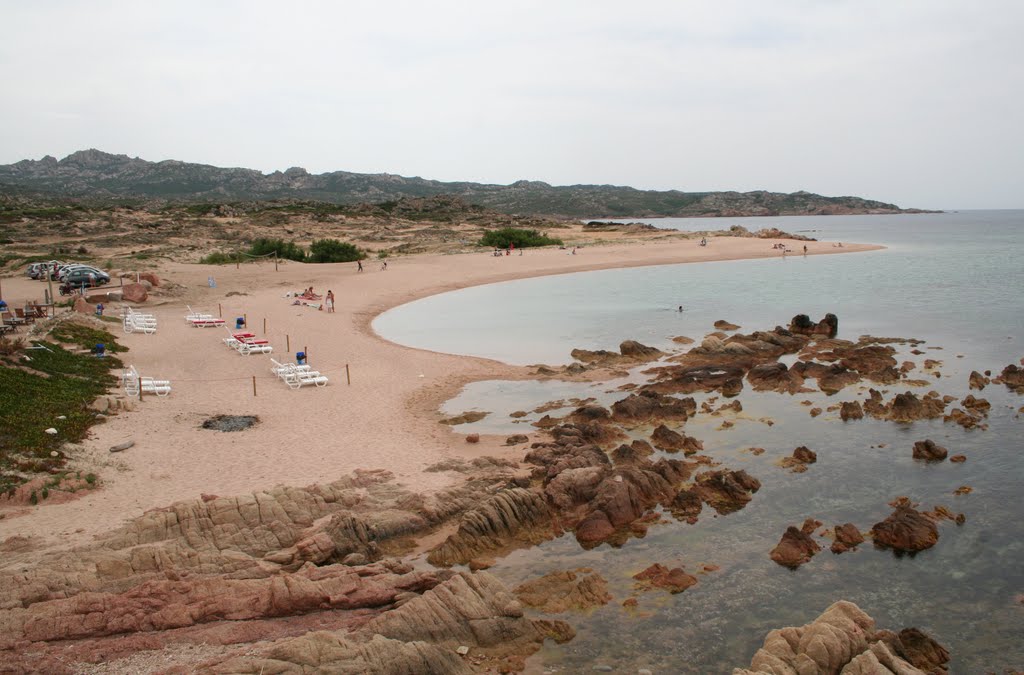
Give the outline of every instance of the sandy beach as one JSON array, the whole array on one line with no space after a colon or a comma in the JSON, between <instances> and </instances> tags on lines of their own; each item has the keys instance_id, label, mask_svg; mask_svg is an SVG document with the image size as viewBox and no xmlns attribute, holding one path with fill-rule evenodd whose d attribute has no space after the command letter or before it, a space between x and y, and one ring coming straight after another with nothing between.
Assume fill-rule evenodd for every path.
<instances>
[{"instance_id":1,"label":"sandy beach","mask_svg":"<svg viewBox=\"0 0 1024 675\"><path fill-rule=\"evenodd\" d=\"M695 240L603 245L578 250L540 249L498 258L489 251L455 255L428 255L390 258L386 272L377 260L364 261L365 272L357 273L355 263L315 265L282 262L276 272L273 262L221 267L165 263L143 269L186 288L181 298L156 297L138 309L156 314L160 325L156 335L125 334L112 324L120 342L131 349L123 358L146 376L172 380L173 393L164 399L149 395L131 412L119 414L94 427L75 466L92 468L100 477L102 488L72 502L9 511L0 522L0 540L13 536L36 537L40 545L75 545L153 508L202 495L232 496L284 484L300 486L333 480L358 468L393 471L399 482L418 490L439 488L451 479L444 473L422 473L425 466L451 456L501 455L508 452L503 437L484 437L478 445L467 445L462 434L439 422L438 405L475 379L527 377L529 370L482 359L433 353L391 343L374 334L370 322L381 312L417 298L479 284L608 268L781 256L766 239L714 238L703 248ZM228 325L245 314L251 332L270 340L277 360L292 361L297 350L307 350L310 365L331 378L328 387L291 390L271 373L267 355L242 356L223 345L224 328L193 328L183 320L187 305L216 315L219 308ZM223 433L201 429L202 420L217 414L259 415L260 424L242 433ZM334 290L336 313L296 305L285 295L312 286L319 295ZM7 301L41 298L43 285L23 277L3 281ZM807 242L810 255L858 252L882 248L874 245ZM108 447L127 440L136 441L129 451L111 455Z\"/></svg>"}]
</instances>

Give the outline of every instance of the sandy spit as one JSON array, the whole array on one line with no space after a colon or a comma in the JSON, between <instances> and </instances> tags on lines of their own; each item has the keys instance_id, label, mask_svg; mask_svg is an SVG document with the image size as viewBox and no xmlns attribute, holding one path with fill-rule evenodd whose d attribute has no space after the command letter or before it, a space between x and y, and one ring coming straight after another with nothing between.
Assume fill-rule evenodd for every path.
<instances>
[{"instance_id":1,"label":"sandy spit","mask_svg":"<svg viewBox=\"0 0 1024 675\"><path fill-rule=\"evenodd\" d=\"M749 238L714 238L703 248L694 240L607 245L570 250L544 249L496 258L489 251L454 255L423 255L391 259L385 272L378 261L364 261L365 272L357 273L355 263L320 265L258 263L236 267L161 263L155 268L161 277L186 287L182 299L159 299L138 309L156 314L160 327L155 335L121 334L121 342L131 348L125 356L143 375L172 380L173 392L168 398L145 397L134 412L120 414L95 427L79 461L99 473L103 488L70 503L34 507L25 515L0 518L0 540L16 535L35 538L39 544L76 545L150 509L206 494L224 496L256 491L280 484L302 486L336 479L358 468L384 468L414 490L437 489L453 478L421 469L446 457L507 453L499 436L469 446L458 429L439 424L438 406L471 380L528 377L527 370L484 359L447 355L395 345L372 333L371 322L381 312L418 298L464 287L530 277L609 268L780 256L769 241ZM331 377L328 387L291 390L272 375L267 355L241 356L224 345L225 329L191 327L183 320L187 305L232 319L247 314L250 330L270 340L280 360L305 347L312 365ZM258 414L262 423L246 432L224 433L200 429L202 420L216 414ZM335 314L295 305L284 294L312 286L318 294L332 288L336 297ZM7 302L42 297L43 284L23 278L2 281ZM809 254L851 253L882 248L874 245L807 242ZM110 455L109 446L134 438L135 447ZM350 367L351 385L346 383L346 363Z\"/></svg>"}]
</instances>

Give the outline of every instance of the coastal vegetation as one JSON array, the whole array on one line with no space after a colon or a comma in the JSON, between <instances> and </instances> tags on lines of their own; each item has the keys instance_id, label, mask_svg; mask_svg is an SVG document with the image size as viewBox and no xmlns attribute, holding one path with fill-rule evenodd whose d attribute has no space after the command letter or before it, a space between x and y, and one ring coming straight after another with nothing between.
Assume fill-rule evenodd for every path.
<instances>
[{"instance_id":1,"label":"coastal vegetation","mask_svg":"<svg viewBox=\"0 0 1024 675\"><path fill-rule=\"evenodd\" d=\"M562 240L544 235L534 230L507 227L487 232L481 237L480 245L489 247L502 248L512 247L517 248L524 248L564 244Z\"/></svg>"},{"instance_id":2,"label":"coastal vegetation","mask_svg":"<svg viewBox=\"0 0 1024 675\"><path fill-rule=\"evenodd\" d=\"M277 238L260 237L254 240L246 251L225 252L215 251L199 259L200 264L223 264L243 262L274 256L279 259L311 263L325 263L348 262L365 259L368 255L353 244L329 238L313 240L308 251L298 243Z\"/></svg>"},{"instance_id":3,"label":"coastal vegetation","mask_svg":"<svg viewBox=\"0 0 1024 675\"><path fill-rule=\"evenodd\" d=\"M98 358L90 352L97 343L104 343L108 352L118 353L128 350L117 343L114 335L100 328L68 321L58 324L45 339L27 341L22 338L0 338L0 492L11 492L34 475L59 472L67 460L61 446L82 440L97 420L95 412L89 409L90 403L117 383L112 370L122 367L122 362L114 356ZM46 429L55 429L56 433L47 433Z\"/></svg>"}]
</instances>

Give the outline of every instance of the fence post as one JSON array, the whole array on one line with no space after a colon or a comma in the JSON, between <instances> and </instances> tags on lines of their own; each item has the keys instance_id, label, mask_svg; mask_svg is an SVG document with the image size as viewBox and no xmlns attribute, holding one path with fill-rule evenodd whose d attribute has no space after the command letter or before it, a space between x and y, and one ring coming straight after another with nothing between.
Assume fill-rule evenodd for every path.
<instances>
[{"instance_id":1,"label":"fence post","mask_svg":"<svg viewBox=\"0 0 1024 675\"><path fill-rule=\"evenodd\" d=\"M350 387L351 381L349 364L346 364L345 369L346 367L346 371L347 383Z\"/></svg>"},{"instance_id":2,"label":"fence post","mask_svg":"<svg viewBox=\"0 0 1024 675\"><path fill-rule=\"evenodd\" d=\"M254 374L252 377L253 390L253 394L255 398L257 396L256 383L256 378Z\"/></svg>"},{"instance_id":3,"label":"fence post","mask_svg":"<svg viewBox=\"0 0 1024 675\"><path fill-rule=\"evenodd\" d=\"M266 335L266 318L264 318L263 321L263 334Z\"/></svg>"},{"instance_id":4,"label":"fence post","mask_svg":"<svg viewBox=\"0 0 1024 675\"><path fill-rule=\"evenodd\" d=\"M218 303L218 317L221 318L222 318L222 308L220 303Z\"/></svg>"},{"instance_id":5,"label":"fence post","mask_svg":"<svg viewBox=\"0 0 1024 675\"><path fill-rule=\"evenodd\" d=\"M287 333L286 336L286 353L290 353L290 337Z\"/></svg>"}]
</instances>

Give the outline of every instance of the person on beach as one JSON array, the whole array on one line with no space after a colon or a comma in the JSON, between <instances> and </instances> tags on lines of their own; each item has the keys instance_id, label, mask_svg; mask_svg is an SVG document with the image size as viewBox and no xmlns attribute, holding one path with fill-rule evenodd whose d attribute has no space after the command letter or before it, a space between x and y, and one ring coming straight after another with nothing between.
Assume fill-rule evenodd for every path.
<instances>
[{"instance_id":1,"label":"person on beach","mask_svg":"<svg viewBox=\"0 0 1024 675\"><path fill-rule=\"evenodd\" d=\"M326 295L325 302L327 309L327 313L334 313L334 295L332 290L328 290Z\"/></svg>"},{"instance_id":2,"label":"person on beach","mask_svg":"<svg viewBox=\"0 0 1024 675\"><path fill-rule=\"evenodd\" d=\"M387 260L383 260L382 262L381 269L382 271L386 271L388 267L387 262Z\"/></svg>"},{"instance_id":3,"label":"person on beach","mask_svg":"<svg viewBox=\"0 0 1024 675\"><path fill-rule=\"evenodd\" d=\"M357 261L357 270L358 272L362 272L363 270L363 266L361 260Z\"/></svg>"}]
</instances>

